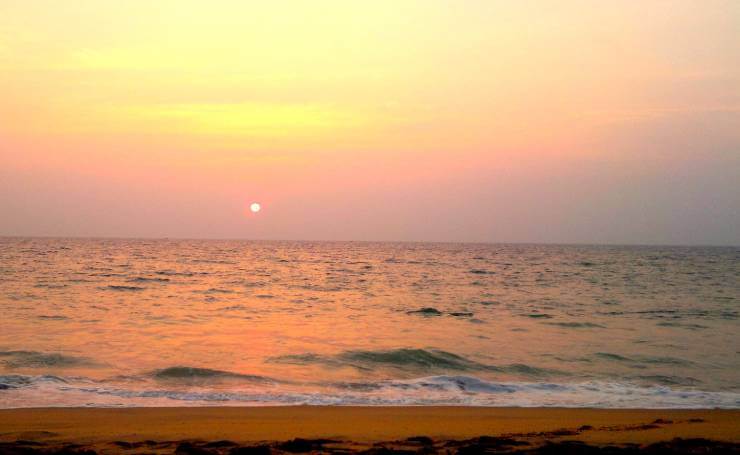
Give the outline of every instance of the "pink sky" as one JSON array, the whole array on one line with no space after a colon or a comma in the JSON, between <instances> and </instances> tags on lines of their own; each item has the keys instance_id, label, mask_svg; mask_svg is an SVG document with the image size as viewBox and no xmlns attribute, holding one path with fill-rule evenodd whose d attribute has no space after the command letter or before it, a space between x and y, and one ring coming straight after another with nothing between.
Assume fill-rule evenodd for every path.
<instances>
[{"instance_id":1,"label":"pink sky","mask_svg":"<svg viewBox=\"0 0 740 455\"><path fill-rule=\"evenodd\" d=\"M733 1L556 1L330 1L253 3L237 1L100 1L82 4L10 0L0 6L0 235L245 238L276 239L481 241L693 244L740 244L740 3ZM264 207L257 215L247 211L254 200Z\"/></svg>"}]
</instances>

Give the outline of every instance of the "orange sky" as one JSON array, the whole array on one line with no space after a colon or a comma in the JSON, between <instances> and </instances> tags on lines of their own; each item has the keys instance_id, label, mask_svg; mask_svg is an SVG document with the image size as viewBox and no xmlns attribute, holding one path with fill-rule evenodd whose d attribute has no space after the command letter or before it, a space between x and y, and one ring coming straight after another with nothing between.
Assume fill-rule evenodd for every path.
<instances>
[{"instance_id":1,"label":"orange sky","mask_svg":"<svg viewBox=\"0 0 740 455\"><path fill-rule=\"evenodd\" d=\"M670 243L740 243L740 3L732 1L372 1L130 1L60 2L52 0L2 0L0 8L0 234L414 240ZM264 205L258 216L245 216L246 206L255 199Z\"/></svg>"}]
</instances>

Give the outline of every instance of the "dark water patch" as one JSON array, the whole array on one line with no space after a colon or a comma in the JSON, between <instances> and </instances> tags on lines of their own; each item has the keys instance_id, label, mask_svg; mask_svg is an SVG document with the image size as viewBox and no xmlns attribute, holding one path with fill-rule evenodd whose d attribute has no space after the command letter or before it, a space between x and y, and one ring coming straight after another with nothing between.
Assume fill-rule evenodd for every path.
<instances>
[{"instance_id":1,"label":"dark water patch","mask_svg":"<svg viewBox=\"0 0 740 455\"><path fill-rule=\"evenodd\" d=\"M299 365L320 364L330 364L339 366L339 362L329 356L325 356L313 353L305 353L301 354L293 354L270 357L265 361L271 363L275 363Z\"/></svg>"},{"instance_id":2,"label":"dark water patch","mask_svg":"<svg viewBox=\"0 0 740 455\"><path fill-rule=\"evenodd\" d=\"M178 276L191 277L195 275L193 272L182 272L170 270L163 270L161 271L155 271L154 273L158 275L171 276Z\"/></svg>"},{"instance_id":3,"label":"dark water patch","mask_svg":"<svg viewBox=\"0 0 740 455\"><path fill-rule=\"evenodd\" d=\"M544 322L544 324L562 327L567 328L605 328L605 326L593 323L585 322Z\"/></svg>"},{"instance_id":4,"label":"dark water patch","mask_svg":"<svg viewBox=\"0 0 740 455\"><path fill-rule=\"evenodd\" d=\"M46 283L39 283L33 286L36 288L56 289L60 289L69 286L66 284Z\"/></svg>"},{"instance_id":5,"label":"dark water patch","mask_svg":"<svg viewBox=\"0 0 740 455\"><path fill-rule=\"evenodd\" d=\"M102 288L100 289L107 290L126 292L136 292L145 290L147 288L137 286L115 285L109 285Z\"/></svg>"},{"instance_id":6,"label":"dark water patch","mask_svg":"<svg viewBox=\"0 0 740 455\"><path fill-rule=\"evenodd\" d=\"M595 354L595 356L606 360L622 362L633 362L633 360L623 356L616 354L610 353L600 352Z\"/></svg>"},{"instance_id":7,"label":"dark water patch","mask_svg":"<svg viewBox=\"0 0 740 455\"><path fill-rule=\"evenodd\" d=\"M643 375L639 376L635 376L634 379L645 382L649 384L656 384L668 386L695 386L699 385L703 382L695 378L670 375Z\"/></svg>"},{"instance_id":8,"label":"dark water patch","mask_svg":"<svg viewBox=\"0 0 740 455\"><path fill-rule=\"evenodd\" d=\"M589 363L593 363L593 359L592 359L588 357L572 357L554 356L553 358L556 360L563 362Z\"/></svg>"},{"instance_id":9,"label":"dark water patch","mask_svg":"<svg viewBox=\"0 0 740 455\"><path fill-rule=\"evenodd\" d=\"M431 307L425 307L420 309L408 311L406 313L410 315L433 316L439 316L443 314L443 313L435 308Z\"/></svg>"},{"instance_id":10,"label":"dark water patch","mask_svg":"<svg viewBox=\"0 0 740 455\"><path fill-rule=\"evenodd\" d=\"M65 316L61 315L42 315L38 316L38 319L47 320L68 320L69 318Z\"/></svg>"},{"instance_id":11,"label":"dark water patch","mask_svg":"<svg viewBox=\"0 0 740 455\"><path fill-rule=\"evenodd\" d=\"M235 265L238 263L237 262L225 260L202 259L192 259L188 262L195 264L216 264L231 265Z\"/></svg>"},{"instance_id":12,"label":"dark water patch","mask_svg":"<svg viewBox=\"0 0 740 455\"><path fill-rule=\"evenodd\" d=\"M672 357L664 356L656 356L654 357L638 357L637 361L650 364L670 365L683 366L688 366L694 363L687 360Z\"/></svg>"},{"instance_id":13,"label":"dark water patch","mask_svg":"<svg viewBox=\"0 0 740 455\"><path fill-rule=\"evenodd\" d=\"M452 370L456 371L477 370L497 370L497 368L488 366L445 351L433 349L428 350L422 349L401 348L389 350L353 350L345 351L333 356L325 356L313 353L308 353L273 357L267 360L276 363L299 364L322 364L335 367L340 366L353 367L362 370L369 370L385 367L414 370Z\"/></svg>"},{"instance_id":14,"label":"dark water patch","mask_svg":"<svg viewBox=\"0 0 740 455\"><path fill-rule=\"evenodd\" d=\"M532 377L561 376L565 376L569 374L556 370L536 367L525 364L516 363L500 367L501 371L522 376Z\"/></svg>"},{"instance_id":15,"label":"dark water patch","mask_svg":"<svg viewBox=\"0 0 740 455\"><path fill-rule=\"evenodd\" d=\"M193 293L204 294L208 295L211 294L231 294L235 292L234 290L218 288L208 288L210 289L200 290L196 290L192 291Z\"/></svg>"},{"instance_id":16,"label":"dark water patch","mask_svg":"<svg viewBox=\"0 0 740 455\"><path fill-rule=\"evenodd\" d=\"M472 269L467 272L469 273L479 275L492 275L496 273L496 272L491 271L482 269Z\"/></svg>"},{"instance_id":17,"label":"dark water patch","mask_svg":"<svg viewBox=\"0 0 740 455\"><path fill-rule=\"evenodd\" d=\"M57 353L46 353L34 351L0 351L0 361L6 368L46 368L51 367L64 368L86 366L95 366L96 363L85 357L78 357L65 355Z\"/></svg>"},{"instance_id":18,"label":"dark water patch","mask_svg":"<svg viewBox=\"0 0 740 455\"><path fill-rule=\"evenodd\" d=\"M343 390L346 390L362 392L368 392L380 390L388 386L381 382L335 382L329 384L331 387Z\"/></svg>"},{"instance_id":19,"label":"dark water patch","mask_svg":"<svg viewBox=\"0 0 740 455\"><path fill-rule=\"evenodd\" d=\"M734 319L737 314L725 312L715 313L711 311L703 310L694 310L688 311L684 310L664 309L656 309L654 310L624 311L598 311L595 313L599 315L616 316L635 315L649 319L670 319L693 318L707 318L718 317L722 319Z\"/></svg>"},{"instance_id":20,"label":"dark water patch","mask_svg":"<svg viewBox=\"0 0 740 455\"><path fill-rule=\"evenodd\" d=\"M621 311L612 311L608 312L598 311L596 313L597 315L614 316L621 316L626 314L625 312Z\"/></svg>"},{"instance_id":21,"label":"dark water patch","mask_svg":"<svg viewBox=\"0 0 740 455\"><path fill-rule=\"evenodd\" d=\"M486 369L486 366L455 354L440 350L408 349L402 349L371 351L359 350L345 351L336 357L350 364L401 367L408 367L416 369L438 369L457 370L461 371Z\"/></svg>"},{"instance_id":22,"label":"dark water patch","mask_svg":"<svg viewBox=\"0 0 740 455\"><path fill-rule=\"evenodd\" d=\"M545 313L531 313L533 314L529 314L525 315L526 317L538 319L552 319L553 317L552 315Z\"/></svg>"},{"instance_id":23,"label":"dark water patch","mask_svg":"<svg viewBox=\"0 0 740 455\"><path fill-rule=\"evenodd\" d=\"M230 306L219 308L219 311L236 311L249 310L249 308L243 305L234 305Z\"/></svg>"},{"instance_id":24,"label":"dark water patch","mask_svg":"<svg viewBox=\"0 0 740 455\"><path fill-rule=\"evenodd\" d=\"M631 312L634 314L675 314L680 312L678 310L668 309L659 309L655 310L644 310Z\"/></svg>"},{"instance_id":25,"label":"dark water patch","mask_svg":"<svg viewBox=\"0 0 740 455\"><path fill-rule=\"evenodd\" d=\"M474 316L474 313L470 312L452 312L448 313L450 316L459 317L470 317Z\"/></svg>"},{"instance_id":26,"label":"dark water patch","mask_svg":"<svg viewBox=\"0 0 740 455\"><path fill-rule=\"evenodd\" d=\"M223 380L239 380L251 382L266 383L276 382L272 379L263 376L243 374L226 371L204 368L181 366L175 366L154 371L151 376L158 380L196 382L203 382Z\"/></svg>"},{"instance_id":27,"label":"dark water patch","mask_svg":"<svg viewBox=\"0 0 740 455\"><path fill-rule=\"evenodd\" d=\"M681 366L688 366L693 364L693 362L668 356L643 356L627 357L612 353L600 352L595 354L595 356L605 360L607 360L625 363L638 364L672 365Z\"/></svg>"},{"instance_id":28,"label":"dark water patch","mask_svg":"<svg viewBox=\"0 0 740 455\"><path fill-rule=\"evenodd\" d=\"M169 278L149 277L137 277L129 280L127 281L134 282L169 282L170 280Z\"/></svg>"},{"instance_id":29,"label":"dark water patch","mask_svg":"<svg viewBox=\"0 0 740 455\"><path fill-rule=\"evenodd\" d=\"M656 324L657 326L668 327L672 327L683 328L691 330L699 330L708 328L709 327L697 324L674 322L666 321L664 322L660 322Z\"/></svg>"}]
</instances>

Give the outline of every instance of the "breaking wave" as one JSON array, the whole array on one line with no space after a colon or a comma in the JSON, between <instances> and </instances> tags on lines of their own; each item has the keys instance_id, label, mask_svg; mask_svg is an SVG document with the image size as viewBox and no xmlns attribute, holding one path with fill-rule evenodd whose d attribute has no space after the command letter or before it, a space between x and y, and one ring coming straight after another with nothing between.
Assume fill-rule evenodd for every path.
<instances>
[{"instance_id":1,"label":"breaking wave","mask_svg":"<svg viewBox=\"0 0 740 455\"><path fill-rule=\"evenodd\" d=\"M527 377L562 376L567 374L556 370L540 368L520 363L499 366L480 363L452 353L436 349L421 349L402 348L389 350L348 350L332 356L325 356L313 353L280 356L267 359L271 362L300 365L315 364L321 364L332 367L352 367L362 370L373 370L388 368L404 370L409 372L420 371L481 371L505 373Z\"/></svg>"},{"instance_id":2,"label":"breaking wave","mask_svg":"<svg viewBox=\"0 0 740 455\"><path fill-rule=\"evenodd\" d=\"M592 381L575 383L537 382L496 382L465 375L445 375L422 377L415 379L316 384L310 389L307 384L276 387L252 386L245 389L212 390L198 387L180 388L135 388L118 384L106 384L89 380L48 376L0 375L0 399L7 393L26 393L29 398L36 397L40 388L52 393L46 398L61 397L58 405L77 406L99 399L113 400L115 406L156 406L164 404L189 406L208 405L217 402L222 405L452 405L503 407L536 407L665 408L740 408L740 393L677 389L666 386L640 386L636 384ZM18 399L16 407L32 406L34 401ZM217 373L198 372L194 375L219 376L224 373L206 369Z\"/></svg>"},{"instance_id":3,"label":"breaking wave","mask_svg":"<svg viewBox=\"0 0 740 455\"><path fill-rule=\"evenodd\" d=\"M194 381L203 382L223 380L234 380L263 383L276 382L272 379L263 376L243 374L213 369L182 366L175 366L154 371L151 375L155 380L170 381Z\"/></svg>"}]
</instances>

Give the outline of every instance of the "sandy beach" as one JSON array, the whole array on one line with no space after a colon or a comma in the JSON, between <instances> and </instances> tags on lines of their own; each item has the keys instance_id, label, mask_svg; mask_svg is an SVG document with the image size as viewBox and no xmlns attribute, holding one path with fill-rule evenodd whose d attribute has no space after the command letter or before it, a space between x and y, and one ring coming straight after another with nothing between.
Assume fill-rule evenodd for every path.
<instances>
[{"instance_id":1,"label":"sandy beach","mask_svg":"<svg viewBox=\"0 0 740 455\"><path fill-rule=\"evenodd\" d=\"M272 452L413 450L430 453L496 450L530 451L558 447L566 449L574 444L596 446L656 448L655 443L679 444L701 444L730 443L725 448L736 451L740 442L740 410L621 410L542 408L418 407L303 407L202 408L139 408L117 409L87 408L0 409L0 453L24 453L92 450L99 453L235 453L239 450L259 450Z\"/></svg>"}]
</instances>

